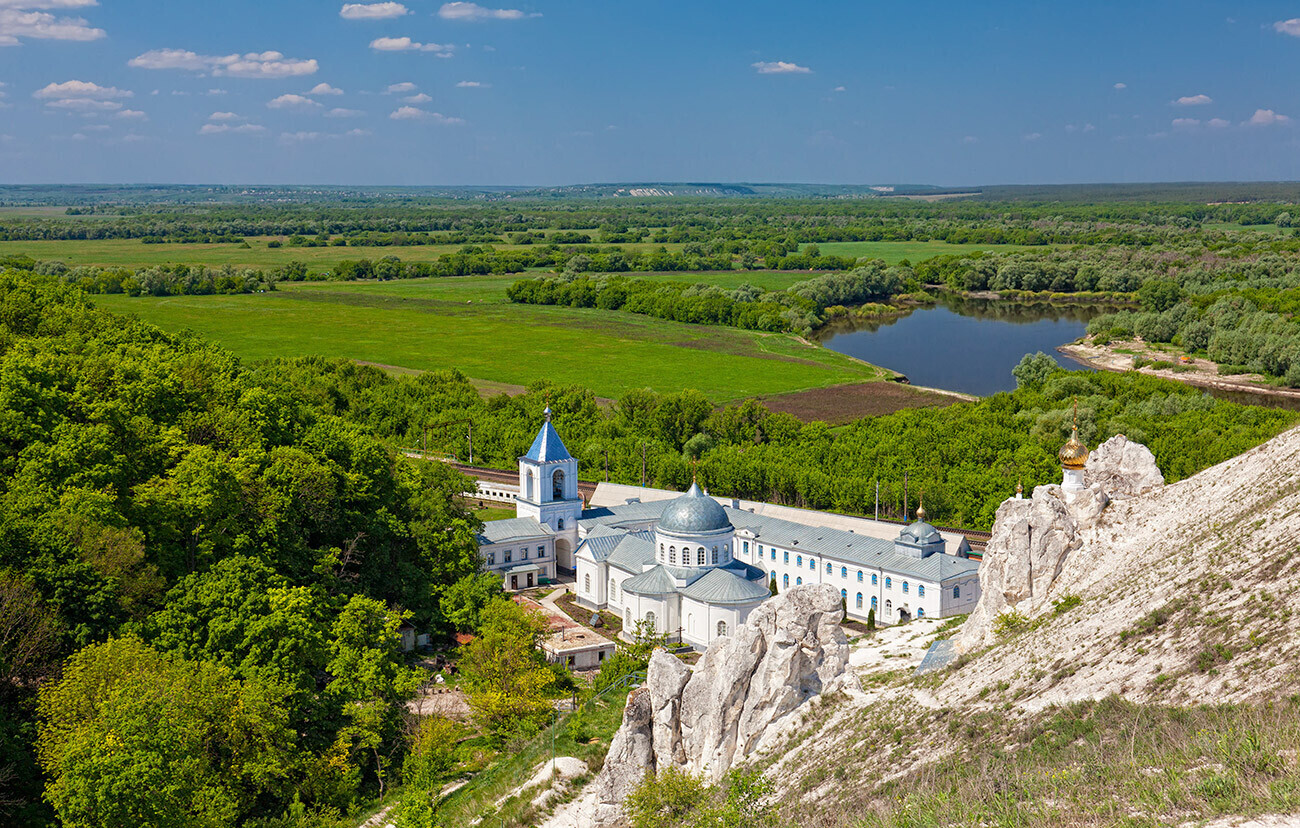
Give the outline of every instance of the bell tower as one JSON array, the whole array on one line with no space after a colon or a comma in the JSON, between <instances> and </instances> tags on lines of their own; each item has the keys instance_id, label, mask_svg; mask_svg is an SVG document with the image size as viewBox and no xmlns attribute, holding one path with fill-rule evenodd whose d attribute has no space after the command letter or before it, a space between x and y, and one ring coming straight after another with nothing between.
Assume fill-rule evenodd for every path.
<instances>
[{"instance_id":1,"label":"bell tower","mask_svg":"<svg viewBox=\"0 0 1300 828\"><path fill-rule=\"evenodd\" d=\"M583 499L578 489L578 461L570 455L551 422L551 411L548 405L544 412L545 420L527 454L519 458L519 494L516 504L517 517L532 517L556 535L556 563L561 568L570 570L574 569L573 552L577 545L577 524L583 509Z\"/></svg>"}]
</instances>

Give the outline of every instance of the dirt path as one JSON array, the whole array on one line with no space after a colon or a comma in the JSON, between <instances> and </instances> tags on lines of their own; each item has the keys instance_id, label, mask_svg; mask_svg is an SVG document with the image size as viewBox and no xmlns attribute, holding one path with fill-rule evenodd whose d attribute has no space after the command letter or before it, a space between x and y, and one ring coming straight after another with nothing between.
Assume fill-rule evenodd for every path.
<instances>
[{"instance_id":1,"label":"dirt path","mask_svg":"<svg viewBox=\"0 0 1300 828\"><path fill-rule=\"evenodd\" d=\"M1300 400L1300 389L1285 388L1266 384L1261 376L1253 374L1219 375L1217 363L1192 357L1188 363L1180 363L1189 370L1156 369L1148 365L1137 370L1141 373L1173 380L1197 387L1240 393ZM1081 363L1097 369L1121 373L1133 371L1134 356L1160 361L1177 361L1180 354L1150 348L1147 344L1139 340L1112 342L1104 346L1094 344L1085 339L1058 347L1059 352Z\"/></svg>"}]
</instances>

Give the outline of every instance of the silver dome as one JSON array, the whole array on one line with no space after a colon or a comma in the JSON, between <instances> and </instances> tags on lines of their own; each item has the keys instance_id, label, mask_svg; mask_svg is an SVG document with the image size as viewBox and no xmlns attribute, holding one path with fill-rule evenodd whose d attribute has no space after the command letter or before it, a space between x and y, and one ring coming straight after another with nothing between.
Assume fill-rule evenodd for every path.
<instances>
[{"instance_id":1,"label":"silver dome","mask_svg":"<svg viewBox=\"0 0 1300 828\"><path fill-rule=\"evenodd\" d=\"M936 528L926 521L918 520L901 531L899 538L921 544L926 544L942 539Z\"/></svg>"},{"instance_id":2,"label":"silver dome","mask_svg":"<svg viewBox=\"0 0 1300 828\"><path fill-rule=\"evenodd\" d=\"M706 533L733 528L722 506L703 492L697 484L693 483L691 488L684 494L674 500L665 508L657 525L663 531L686 534L695 533Z\"/></svg>"}]
</instances>

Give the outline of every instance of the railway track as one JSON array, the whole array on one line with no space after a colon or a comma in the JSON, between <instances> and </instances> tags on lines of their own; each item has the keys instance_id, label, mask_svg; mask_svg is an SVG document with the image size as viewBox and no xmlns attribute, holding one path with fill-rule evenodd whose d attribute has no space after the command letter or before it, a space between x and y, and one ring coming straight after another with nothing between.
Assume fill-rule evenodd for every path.
<instances>
[{"instance_id":1,"label":"railway track","mask_svg":"<svg viewBox=\"0 0 1300 828\"><path fill-rule=\"evenodd\" d=\"M470 465L453 461L444 461L465 474L474 478L497 483L517 483L518 477L514 472ZM964 529L935 525L938 530L964 535L974 551L983 552L992 533L985 531ZM595 491L597 484L580 480L578 487L585 499L589 499ZM906 525L904 521L890 518L879 518L880 522L901 526ZM419 457L418 453L408 452L408 456ZM859 515L844 515L850 517L863 517Z\"/></svg>"}]
</instances>

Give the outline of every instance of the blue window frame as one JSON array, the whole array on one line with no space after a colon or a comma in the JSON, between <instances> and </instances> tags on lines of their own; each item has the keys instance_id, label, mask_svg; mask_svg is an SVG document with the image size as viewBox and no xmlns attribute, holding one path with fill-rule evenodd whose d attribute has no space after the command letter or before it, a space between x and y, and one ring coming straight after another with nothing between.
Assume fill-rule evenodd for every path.
<instances>
[{"instance_id":1,"label":"blue window frame","mask_svg":"<svg viewBox=\"0 0 1300 828\"><path fill-rule=\"evenodd\" d=\"M953 598L960 598L960 586L954 586L953 591Z\"/></svg>"},{"instance_id":2,"label":"blue window frame","mask_svg":"<svg viewBox=\"0 0 1300 828\"><path fill-rule=\"evenodd\" d=\"M872 585L877 585L878 581L878 575L873 573L872 576L872 582L871 580Z\"/></svg>"},{"instance_id":3,"label":"blue window frame","mask_svg":"<svg viewBox=\"0 0 1300 828\"><path fill-rule=\"evenodd\" d=\"M788 564L789 562L789 552L784 550L783 555L783 563Z\"/></svg>"},{"instance_id":4,"label":"blue window frame","mask_svg":"<svg viewBox=\"0 0 1300 828\"><path fill-rule=\"evenodd\" d=\"M922 619L925 615L924 609L922 608L918 608L917 611L917 617Z\"/></svg>"},{"instance_id":5,"label":"blue window frame","mask_svg":"<svg viewBox=\"0 0 1300 828\"><path fill-rule=\"evenodd\" d=\"M797 576L796 581L796 585L802 585L802 578Z\"/></svg>"},{"instance_id":6,"label":"blue window frame","mask_svg":"<svg viewBox=\"0 0 1300 828\"><path fill-rule=\"evenodd\" d=\"M886 576L885 581L885 588L888 589L892 588L892 578Z\"/></svg>"},{"instance_id":7,"label":"blue window frame","mask_svg":"<svg viewBox=\"0 0 1300 828\"><path fill-rule=\"evenodd\" d=\"M861 609L863 605L863 594L859 592L856 596L856 608ZM874 597L872 600L873 606L874 606L875 601Z\"/></svg>"},{"instance_id":8,"label":"blue window frame","mask_svg":"<svg viewBox=\"0 0 1300 828\"><path fill-rule=\"evenodd\" d=\"M847 578L847 567L841 567L841 577L843 578Z\"/></svg>"},{"instance_id":9,"label":"blue window frame","mask_svg":"<svg viewBox=\"0 0 1300 828\"><path fill-rule=\"evenodd\" d=\"M925 593L925 589L924 585L918 585L918 589L917 591L918 597L924 597Z\"/></svg>"},{"instance_id":10,"label":"blue window frame","mask_svg":"<svg viewBox=\"0 0 1300 828\"><path fill-rule=\"evenodd\" d=\"M832 564L828 562L826 565L826 571L828 575L832 574L833 568Z\"/></svg>"},{"instance_id":11,"label":"blue window frame","mask_svg":"<svg viewBox=\"0 0 1300 828\"><path fill-rule=\"evenodd\" d=\"M803 564L803 559L801 555L800 555L798 556L797 557L797 566L801 568Z\"/></svg>"},{"instance_id":12,"label":"blue window frame","mask_svg":"<svg viewBox=\"0 0 1300 828\"><path fill-rule=\"evenodd\" d=\"M788 574L783 574L783 588L788 589L789 585L789 578Z\"/></svg>"},{"instance_id":13,"label":"blue window frame","mask_svg":"<svg viewBox=\"0 0 1300 828\"><path fill-rule=\"evenodd\" d=\"M770 574L772 580L774 581L777 577L777 572L773 570Z\"/></svg>"},{"instance_id":14,"label":"blue window frame","mask_svg":"<svg viewBox=\"0 0 1300 828\"><path fill-rule=\"evenodd\" d=\"M876 609L878 601L877 596L872 596L871 601L871 609Z\"/></svg>"},{"instance_id":15,"label":"blue window frame","mask_svg":"<svg viewBox=\"0 0 1300 828\"><path fill-rule=\"evenodd\" d=\"M909 592L909 583L905 580L902 584L902 592L906 594Z\"/></svg>"},{"instance_id":16,"label":"blue window frame","mask_svg":"<svg viewBox=\"0 0 1300 828\"><path fill-rule=\"evenodd\" d=\"M742 541L742 549L744 554L748 555L750 550L749 547L749 541Z\"/></svg>"},{"instance_id":17,"label":"blue window frame","mask_svg":"<svg viewBox=\"0 0 1300 828\"><path fill-rule=\"evenodd\" d=\"M810 570L814 570L815 572L816 566L815 559L811 558L809 560L809 566Z\"/></svg>"},{"instance_id":18,"label":"blue window frame","mask_svg":"<svg viewBox=\"0 0 1300 828\"><path fill-rule=\"evenodd\" d=\"M841 589L842 599L847 599L847 590L845 589Z\"/></svg>"},{"instance_id":19,"label":"blue window frame","mask_svg":"<svg viewBox=\"0 0 1300 828\"><path fill-rule=\"evenodd\" d=\"M863 573L860 569L857 573L857 581L862 583L863 579ZM873 577L873 584L874 582L874 575Z\"/></svg>"},{"instance_id":20,"label":"blue window frame","mask_svg":"<svg viewBox=\"0 0 1300 828\"><path fill-rule=\"evenodd\" d=\"M770 549L770 559L772 560L776 560L776 550L774 549ZM761 552L760 550L760 554L761 556Z\"/></svg>"}]
</instances>

